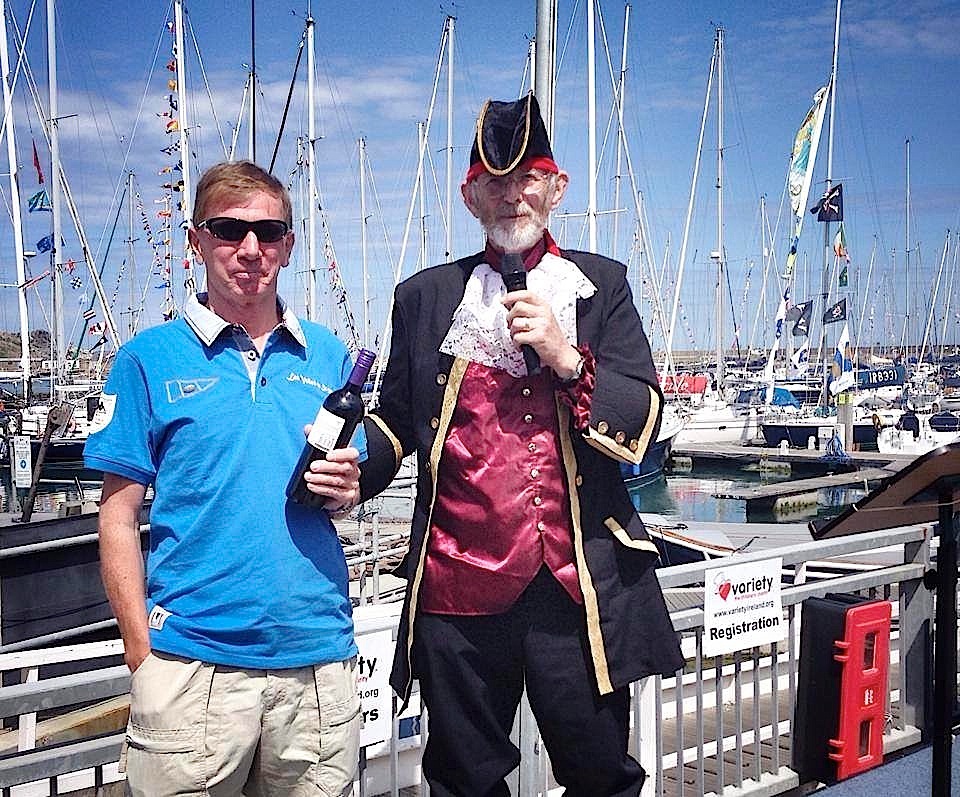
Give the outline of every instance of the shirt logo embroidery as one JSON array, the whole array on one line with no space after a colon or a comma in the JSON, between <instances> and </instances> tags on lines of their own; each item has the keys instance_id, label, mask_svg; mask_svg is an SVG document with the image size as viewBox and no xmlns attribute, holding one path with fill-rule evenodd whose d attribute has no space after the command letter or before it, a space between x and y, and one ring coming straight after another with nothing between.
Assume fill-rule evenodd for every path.
<instances>
[{"instance_id":1,"label":"shirt logo embroidery","mask_svg":"<svg viewBox=\"0 0 960 797\"><path fill-rule=\"evenodd\" d=\"M166 381L165 386L169 404L175 403L181 400L195 396L212 388L218 383L219 377L212 378L184 379L170 380Z\"/></svg>"},{"instance_id":2,"label":"shirt logo embroidery","mask_svg":"<svg viewBox=\"0 0 960 797\"><path fill-rule=\"evenodd\" d=\"M99 402L92 419L89 434L101 431L109 425L113 417L117 398L117 394L110 394L102 393Z\"/></svg>"},{"instance_id":3,"label":"shirt logo embroidery","mask_svg":"<svg viewBox=\"0 0 960 797\"><path fill-rule=\"evenodd\" d=\"M287 382L298 382L302 384L311 386L318 389L326 394L331 393L335 389L306 375L295 372L289 372L287 378Z\"/></svg>"},{"instance_id":4,"label":"shirt logo embroidery","mask_svg":"<svg viewBox=\"0 0 960 797\"><path fill-rule=\"evenodd\" d=\"M171 613L158 605L155 605L150 614L148 620L148 624L149 628L160 631L162 628L167 618L171 616Z\"/></svg>"}]
</instances>

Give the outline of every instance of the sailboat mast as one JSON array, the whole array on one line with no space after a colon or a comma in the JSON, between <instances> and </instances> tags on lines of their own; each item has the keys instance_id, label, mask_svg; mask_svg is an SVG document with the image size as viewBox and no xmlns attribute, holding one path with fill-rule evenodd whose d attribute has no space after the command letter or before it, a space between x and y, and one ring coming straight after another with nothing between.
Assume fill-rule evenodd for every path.
<instances>
[{"instance_id":1,"label":"sailboat mast","mask_svg":"<svg viewBox=\"0 0 960 797\"><path fill-rule=\"evenodd\" d=\"M425 175L421 175L418 184L418 203L420 215L420 246L418 271L427 267L428 260L427 243L428 245ZM417 126L419 148L421 152L426 152L427 139L426 124L422 121L418 121Z\"/></svg>"},{"instance_id":2,"label":"sailboat mast","mask_svg":"<svg viewBox=\"0 0 960 797\"><path fill-rule=\"evenodd\" d=\"M536 10L535 57L535 91L548 134L553 139L554 58L556 7L556 0L537 0Z\"/></svg>"},{"instance_id":3,"label":"sailboat mast","mask_svg":"<svg viewBox=\"0 0 960 797\"><path fill-rule=\"evenodd\" d=\"M135 244L137 240L135 236L135 194L134 173L130 170L127 177L127 203L128 227L127 254L128 266L126 275L129 287L129 299L128 340L133 337L137 328L139 317L139 299L136 288L136 275Z\"/></svg>"},{"instance_id":4,"label":"sailboat mast","mask_svg":"<svg viewBox=\"0 0 960 797\"><path fill-rule=\"evenodd\" d=\"M251 91L250 95L249 134L248 146L249 158L252 162L256 163L256 75L255 14L255 0L251 0L250 6L251 12L250 24L251 58L250 77Z\"/></svg>"},{"instance_id":5,"label":"sailboat mast","mask_svg":"<svg viewBox=\"0 0 960 797\"><path fill-rule=\"evenodd\" d=\"M834 42L831 74L829 84L830 108L828 134L827 169L824 193L828 193L832 185L833 153L835 118L835 106L841 8L841 0L837 0L836 6ZM822 310L826 312L829 296L829 264L831 249L830 222L826 221L824 225L823 264L821 282ZM822 391L823 401L827 403L828 392L827 383L829 370L826 366L826 326L821 324L821 334L819 359L824 369Z\"/></svg>"},{"instance_id":6,"label":"sailboat mast","mask_svg":"<svg viewBox=\"0 0 960 797\"><path fill-rule=\"evenodd\" d=\"M717 266L717 283L715 303L716 350L717 386L722 389L725 373L725 368L723 344L723 291L724 269L723 214L723 155L724 151L723 124L723 27L716 27L716 38L717 100L717 207L717 249L714 255Z\"/></svg>"},{"instance_id":7,"label":"sailboat mast","mask_svg":"<svg viewBox=\"0 0 960 797\"><path fill-rule=\"evenodd\" d=\"M905 245L904 252L905 262L904 281L906 293L905 300L906 305L905 324L906 331L905 346L909 352L913 331L911 327L911 315L912 304L910 255L911 257L911 232L910 228L911 210L910 169L910 141L908 137L905 141Z\"/></svg>"},{"instance_id":8,"label":"sailboat mast","mask_svg":"<svg viewBox=\"0 0 960 797\"><path fill-rule=\"evenodd\" d=\"M316 216L317 205L315 151L316 132L315 93L315 24L312 15L309 11L306 23L307 49L307 94L308 116L307 170L308 178L307 201L307 228L306 315L308 319L315 320L317 316L317 271L316 267L317 255Z\"/></svg>"},{"instance_id":9,"label":"sailboat mast","mask_svg":"<svg viewBox=\"0 0 960 797\"><path fill-rule=\"evenodd\" d=\"M26 259L23 244L22 221L20 209L19 179L18 174L11 90L9 79L9 54L7 48L7 41L5 0L0 0L0 69L3 86L4 110L4 132L6 136L9 178L17 280L17 286L23 285L27 280L25 263ZM26 289L18 287L17 292L21 342L21 374L23 397L27 398L31 367L29 348L29 331Z\"/></svg>"},{"instance_id":10,"label":"sailboat mast","mask_svg":"<svg viewBox=\"0 0 960 797\"><path fill-rule=\"evenodd\" d=\"M361 338L366 349L370 347L369 334L370 330L369 315L370 302L369 297L368 274L367 225L368 221L366 205L366 154L365 137L360 137L359 142L360 199L361 243L362 277L363 285L363 334Z\"/></svg>"},{"instance_id":11,"label":"sailboat mast","mask_svg":"<svg viewBox=\"0 0 960 797\"><path fill-rule=\"evenodd\" d=\"M181 176L183 181L181 200L183 219L188 222L192 219L192 180L190 158L187 112L185 43L183 5L183 0L176 0L174 9L175 15L176 79L177 96L178 100L180 158ZM184 230L184 245L185 257L189 260L193 259L192 248L187 245L186 237L188 233Z\"/></svg>"},{"instance_id":12,"label":"sailboat mast","mask_svg":"<svg viewBox=\"0 0 960 797\"><path fill-rule=\"evenodd\" d=\"M588 251L597 252L597 167L596 144L596 80L595 49L595 9L594 0L587 0L587 60L588 78L587 82L588 106L588 203L587 211L588 225Z\"/></svg>"},{"instance_id":13,"label":"sailboat mast","mask_svg":"<svg viewBox=\"0 0 960 797\"><path fill-rule=\"evenodd\" d=\"M50 252L51 276L53 295L53 327L51 341L51 397L54 384L60 381L60 372L65 359L65 338L62 275L61 270L62 255L61 248L62 232L61 189L59 179L59 121L55 16L56 18L55 0L46 0L47 30L50 146L52 167L51 172L52 244Z\"/></svg>"},{"instance_id":14,"label":"sailboat mast","mask_svg":"<svg viewBox=\"0 0 960 797\"><path fill-rule=\"evenodd\" d=\"M446 229L445 246L445 262L451 262L453 246L453 133L454 107L454 39L455 17L448 15L447 20L448 35L447 64L447 107L446 132L447 136L446 147L446 185L445 208Z\"/></svg>"},{"instance_id":15,"label":"sailboat mast","mask_svg":"<svg viewBox=\"0 0 960 797\"><path fill-rule=\"evenodd\" d=\"M624 109L625 84L627 69L627 49L630 13L631 7L628 3L625 8L621 54L620 71L617 92L617 99L616 108L618 123L615 179L613 229L611 247L611 257L616 260L617 256L619 231L621 180L622 163L625 144Z\"/></svg>"}]
</instances>

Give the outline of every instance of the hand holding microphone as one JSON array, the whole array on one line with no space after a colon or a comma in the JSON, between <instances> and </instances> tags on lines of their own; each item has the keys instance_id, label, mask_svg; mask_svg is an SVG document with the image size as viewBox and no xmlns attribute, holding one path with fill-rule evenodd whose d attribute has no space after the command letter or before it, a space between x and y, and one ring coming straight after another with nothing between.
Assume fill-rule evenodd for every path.
<instances>
[{"instance_id":1,"label":"hand holding microphone","mask_svg":"<svg viewBox=\"0 0 960 797\"><path fill-rule=\"evenodd\" d=\"M501 259L501 273L504 284L508 292L526 290L526 270L521 256L517 253L504 253ZM540 358L536 351L529 344L522 344L520 348L529 375L537 375L540 371Z\"/></svg>"}]
</instances>

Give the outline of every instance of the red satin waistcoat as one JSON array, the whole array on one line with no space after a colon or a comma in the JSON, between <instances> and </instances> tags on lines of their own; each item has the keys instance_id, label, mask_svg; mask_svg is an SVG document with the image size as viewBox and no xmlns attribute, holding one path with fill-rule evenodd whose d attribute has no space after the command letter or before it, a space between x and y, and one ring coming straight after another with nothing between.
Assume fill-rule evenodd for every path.
<instances>
[{"instance_id":1,"label":"red satin waistcoat","mask_svg":"<svg viewBox=\"0 0 960 797\"><path fill-rule=\"evenodd\" d=\"M420 597L422 611L462 615L489 615L508 610L545 563L575 601L583 603L574 560L567 490L562 469L552 371L545 369L536 377L514 377L501 370L471 362L466 371L438 469L438 484Z\"/></svg>"}]
</instances>

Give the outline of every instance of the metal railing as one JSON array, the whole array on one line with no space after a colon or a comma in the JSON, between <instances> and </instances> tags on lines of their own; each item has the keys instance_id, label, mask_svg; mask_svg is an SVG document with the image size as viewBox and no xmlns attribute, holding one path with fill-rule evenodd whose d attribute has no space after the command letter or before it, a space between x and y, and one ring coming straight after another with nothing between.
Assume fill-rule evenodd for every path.
<instances>
[{"instance_id":1,"label":"metal railing","mask_svg":"<svg viewBox=\"0 0 960 797\"><path fill-rule=\"evenodd\" d=\"M885 748L888 752L918 743L931 722L933 594L922 585L930 563L932 527L924 525L785 547L657 571L667 597L684 596L689 607L670 612L688 662L684 672L670 678L652 677L634 686L631 750L649 774L643 797L693 797L697 795L776 795L802 785L791 765L791 733L798 678L800 611L803 600L833 592L852 592L892 601L893 623ZM97 738L83 736L60 746L38 747L36 712L125 694L128 681L123 666L42 680L37 677L43 664L120 653L119 642L0 654L0 670L21 672L21 683L0 688L0 712L17 726L17 750L0 759L0 787L6 797L12 784L44 779L28 792L18 789L17 795L65 794L74 782L97 785L121 778L114 763L122 737L122 726ZM782 642L717 658L704 656L702 591L711 567L783 558L782 602L789 634ZM429 728L416 694L406 714L393 717L391 738L365 748L357 791L359 795L428 793L420 783L420 750ZM523 797L552 794L555 783L529 707L523 702L514 732L523 759L511 782L511 792ZM356 608L357 637L389 630L395 635L399 604L371 603ZM868 553L885 564L852 564L850 558Z\"/></svg>"}]
</instances>

